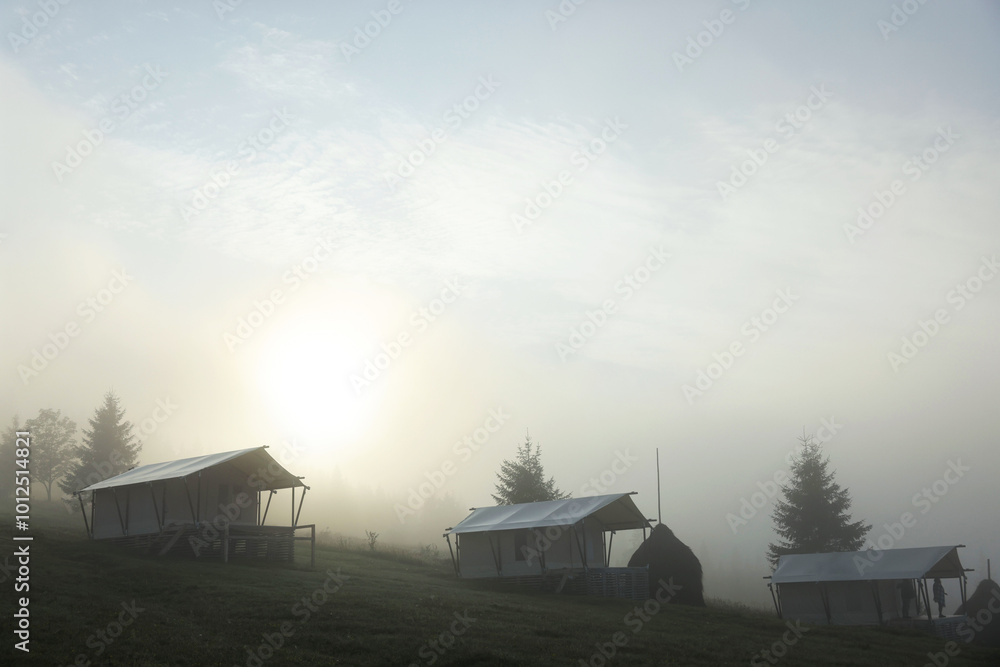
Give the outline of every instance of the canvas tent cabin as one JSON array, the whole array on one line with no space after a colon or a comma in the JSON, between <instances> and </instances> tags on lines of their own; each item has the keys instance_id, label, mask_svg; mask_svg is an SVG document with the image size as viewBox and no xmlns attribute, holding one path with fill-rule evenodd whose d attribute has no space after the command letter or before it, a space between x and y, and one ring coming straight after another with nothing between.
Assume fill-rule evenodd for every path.
<instances>
[{"instance_id":1,"label":"canvas tent cabin","mask_svg":"<svg viewBox=\"0 0 1000 667\"><path fill-rule=\"evenodd\" d=\"M311 540L314 550L315 526L296 526L308 486L273 459L264 446L140 466L76 491L90 539L117 541L163 554L168 553L220 557L257 556L277 560L293 560L295 540ZM272 497L281 490L291 490L291 511L288 525L266 525ZM296 529L311 529L311 537L295 537ZM296 489L302 490L296 504Z\"/></svg>"},{"instance_id":2,"label":"canvas tent cabin","mask_svg":"<svg viewBox=\"0 0 1000 667\"><path fill-rule=\"evenodd\" d=\"M882 550L877 552L842 552L782 555L769 583L779 617L814 624L869 625L890 623L903 618L900 584L914 580L916 596L929 621L939 625L939 620L931 618L931 607L927 580L958 578L963 602L965 598L965 571L956 551L963 545ZM912 617L916 617L915 602L910 603Z\"/></svg>"},{"instance_id":3,"label":"canvas tent cabin","mask_svg":"<svg viewBox=\"0 0 1000 667\"><path fill-rule=\"evenodd\" d=\"M457 576L469 579L501 579L543 586L546 579L572 577L587 584L588 592L631 597L646 598L646 568L609 568L615 531L640 529L644 531L651 525L635 504L629 492L597 496L501 506L474 508L469 516L445 533Z\"/></svg>"}]
</instances>

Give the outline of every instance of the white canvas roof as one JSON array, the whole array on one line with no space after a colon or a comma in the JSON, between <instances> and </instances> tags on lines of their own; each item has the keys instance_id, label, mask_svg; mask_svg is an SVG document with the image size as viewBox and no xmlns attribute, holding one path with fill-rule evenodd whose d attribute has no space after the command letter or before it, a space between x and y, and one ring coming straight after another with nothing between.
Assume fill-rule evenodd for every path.
<instances>
[{"instance_id":1,"label":"white canvas roof","mask_svg":"<svg viewBox=\"0 0 1000 667\"><path fill-rule=\"evenodd\" d=\"M519 504L477 508L465 519L446 533L451 534L522 529L574 524L589 516L594 516L609 530L637 529L650 526L628 493L616 494Z\"/></svg>"},{"instance_id":2,"label":"white canvas roof","mask_svg":"<svg viewBox=\"0 0 1000 667\"><path fill-rule=\"evenodd\" d=\"M285 469L273 459L263 446L140 466L119 475L98 482L76 492L77 493L115 487L181 478L224 463L234 466L248 477L257 473L267 489L282 489L297 486L304 486L303 482Z\"/></svg>"},{"instance_id":3,"label":"white canvas roof","mask_svg":"<svg viewBox=\"0 0 1000 667\"><path fill-rule=\"evenodd\" d=\"M938 577L951 578L963 576L964 570L957 553L958 546L947 546L894 549L871 552L841 552L789 555L781 556L777 567L771 578L772 583L787 583L884 580L889 579L912 579ZM871 556L882 556L876 560Z\"/></svg>"}]
</instances>

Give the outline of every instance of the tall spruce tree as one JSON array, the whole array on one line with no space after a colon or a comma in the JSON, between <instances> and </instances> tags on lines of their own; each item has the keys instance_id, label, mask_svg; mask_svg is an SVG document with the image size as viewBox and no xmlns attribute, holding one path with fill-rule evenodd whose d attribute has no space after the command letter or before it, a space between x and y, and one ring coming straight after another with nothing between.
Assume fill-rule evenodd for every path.
<instances>
[{"instance_id":1,"label":"tall spruce tree","mask_svg":"<svg viewBox=\"0 0 1000 667\"><path fill-rule=\"evenodd\" d=\"M814 442L811 436L803 436L800 440L802 448L797 458L791 462L789 482L782 488L782 497L776 503L772 518L781 541L769 544L767 557L772 567L776 567L780 556L788 554L860 550L871 526L861 521L852 522L848 511L851 505L849 493L834 481L834 472L828 470L829 459L823 457L820 445Z\"/></svg>"},{"instance_id":2,"label":"tall spruce tree","mask_svg":"<svg viewBox=\"0 0 1000 667\"><path fill-rule=\"evenodd\" d=\"M72 493L96 482L125 472L136 465L141 444L132 433L133 424L124 419L124 410L120 407L118 397L110 390L104 397L104 402L95 412L95 416L89 420L90 428L83 430L83 444L72 449L76 460L60 484L60 488L67 493Z\"/></svg>"},{"instance_id":3,"label":"tall spruce tree","mask_svg":"<svg viewBox=\"0 0 1000 667\"><path fill-rule=\"evenodd\" d=\"M545 479L543 467L540 460L540 447L530 440L530 435L526 435L526 442L519 446L515 460L505 460L501 465L501 469L497 476L496 493L491 495L497 504L504 505L553 500L568 498L569 494L562 493L555 485L554 478Z\"/></svg>"},{"instance_id":4,"label":"tall spruce tree","mask_svg":"<svg viewBox=\"0 0 1000 667\"><path fill-rule=\"evenodd\" d=\"M59 410L41 409L37 417L28 420L25 424L25 429L31 433L31 460L30 465L32 481L40 483L46 488L47 500L51 501L52 485L70 469L73 461L73 443L77 428L76 423L67 417L63 417Z\"/></svg>"}]
</instances>

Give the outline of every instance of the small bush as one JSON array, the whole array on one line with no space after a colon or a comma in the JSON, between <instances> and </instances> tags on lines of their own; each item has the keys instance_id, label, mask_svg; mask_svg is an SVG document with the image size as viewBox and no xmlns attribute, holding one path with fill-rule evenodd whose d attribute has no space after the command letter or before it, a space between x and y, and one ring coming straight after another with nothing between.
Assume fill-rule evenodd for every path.
<instances>
[{"instance_id":1,"label":"small bush","mask_svg":"<svg viewBox=\"0 0 1000 667\"><path fill-rule=\"evenodd\" d=\"M365 532L368 542L368 546L371 551L375 551L376 547L377 540L379 535L375 532L366 530Z\"/></svg>"}]
</instances>

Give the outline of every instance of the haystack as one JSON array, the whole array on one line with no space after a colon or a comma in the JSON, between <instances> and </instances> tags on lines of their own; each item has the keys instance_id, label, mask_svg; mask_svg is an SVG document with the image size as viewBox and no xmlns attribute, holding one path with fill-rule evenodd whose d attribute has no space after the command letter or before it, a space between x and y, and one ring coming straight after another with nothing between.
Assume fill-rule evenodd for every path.
<instances>
[{"instance_id":1,"label":"haystack","mask_svg":"<svg viewBox=\"0 0 1000 667\"><path fill-rule=\"evenodd\" d=\"M698 559L690 548L678 539L668 527L661 523L652 530L650 536L639 546L628 563L628 567L649 567L650 597L654 597L661 579L668 582L672 579L674 584L679 584L681 588L673 597L670 602L695 606L705 606L703 595L702 568Z\"/></svg>"},{"instance_id":2,"label":"haystack","mask_svg":"<svg viewBox=\"0 0 1000 667\"><path fill-rule=\"evenodd\" d=\"M981 631L977 632L973 641L978 644L994 647L1000 647L1000 614L996 610L1000 609L1000 585L990 579L984 579L977 586L973 594L969 596L965 604L959 606L955 614L964 615L977 622L974 626L970 623L971 629L982 627Z\"/></svg>"}]
</instances>

